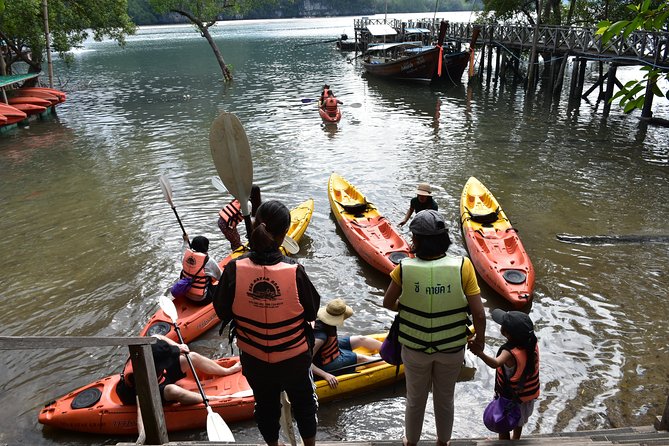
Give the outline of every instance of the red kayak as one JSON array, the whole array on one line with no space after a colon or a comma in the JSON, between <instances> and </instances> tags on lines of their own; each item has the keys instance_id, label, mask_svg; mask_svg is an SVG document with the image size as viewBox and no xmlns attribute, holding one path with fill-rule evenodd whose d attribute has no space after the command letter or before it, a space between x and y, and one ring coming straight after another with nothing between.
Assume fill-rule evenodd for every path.
<instances>
[{"instance_id":1,"label":"red kayak","mask_svg":"<svg viewBox=\"0 0 669 446\"><path fill-rule=\"evenodd\" d=\"M55 94L44 91L37 90L27 91L22 89L18 89L11 92L11 97L34 97L42 99L49 101L50 105L55 105L61 102L59 97Z\"/></svg>"},{"instance_id":2,"label":"red kayak","mask_svg":"<svg viewBox=\"0 0 669 446\"><path fill-rule=\"evenodd\" d=\"M38 105L30 103L15 103L11 105L17 109L23 112L27 115L39 114L44 112L48 109L44 106Z\"/></svg>"},{"instance_id":3,"label":"red kayak","mask_svg":"<svg viewBox=\"0 0 669 446\"><path fill-rule=\"evenodd\" d=\"M340 121L341 117L341 111L339 107L337 107L336 113L332 114L331 114L319 106L319 113L324 123L337 123Z\"/></svg>"},{"instance_id":4,"label":"red kayak","mask_svg":"<svg viewBox=\"0 0 669 446\"><path fill-rule=\"evenodd\" d=\"M358 254L368 263L378 270L386 274L390 273L402 258L410 256L410 247L404 238L378 210L373 204L369 202L354 186L334 172L329 178L328 187L328 194L332 212L344 234Z\"/></svg>"},{"instance_id":5,"label":"red kayak","mask_svg":"<svg viewBox=\"0 0 669 446\"><path fill-rule=\"evenodd\" d=\"M61 103L66 101L66 93L59 90L50 88L42 87L23 87L18 90L23 93L21 94L35 92L42 93L46 93L57 97ZM37 95L32 95L35 96Z\"/></svg>"},{"instance_id":6,"label":"red kayak","mask_svg":"<svg viewBox=\"0 0 669 446\"><path fill-rule=\"evenodd\" d=\"M16 123L21 121L27 118L27 114L13 106L0 102L0 113L8 119L2 125L7 125Z\"/></svg>"},{"instance_id":7,"label":"red kayak","mask_svg":"<svg viewBox=\"0 0 669 446\"><path fill-rule=\"evenodd\" d=\"M10 96L7 101L9 105L22 104L31 104L41 106L46 108L50 106L51 102L45 99L32 96Z\"/></svg>"},{"instance_id":8,"label":"red kayak","mask_svg":"<svg viewBox=\"0 0 669 446\"><path fill-rule=\"evenodd\" d=\"M496 199L486 187L474 177L470 177L463 189L460 206L462 231L471 260L477 272L493 289L507 300L517 309L521 309L531 301L534 288L534 269L529 257L517 233Z\"/></svg>"}]
</instances>

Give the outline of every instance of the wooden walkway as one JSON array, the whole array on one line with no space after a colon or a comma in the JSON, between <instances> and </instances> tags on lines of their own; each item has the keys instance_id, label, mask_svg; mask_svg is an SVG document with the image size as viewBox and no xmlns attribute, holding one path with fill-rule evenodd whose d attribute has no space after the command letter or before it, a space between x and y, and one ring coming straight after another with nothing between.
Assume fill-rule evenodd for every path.
<instances>
[{"instance_id":1,"label":"wooden walkway","mask_svg":"<svg viewBox=\"0 0 669 446\"><path fill-rule=\"evenodd\" d=\"M451 446L534 446L545 445L568 446L643 445L654 446L669 445L669 431L658 431L651 426L625 428L589 431L585 431L543 435L529 435L513 442L488 439L484 438L464 439L454 439L450 442ZM402 441L340 442L325 442L317 441L317 446L402 446ZM169 442L168 446L200 446L230 444L217 442ZM434 441L422 441L419 446L434 445ZM263 445L235 443L235 446L265 446ZM136 443L118 443L118 446L132 446Z\"/></svg>"}]
</instances>

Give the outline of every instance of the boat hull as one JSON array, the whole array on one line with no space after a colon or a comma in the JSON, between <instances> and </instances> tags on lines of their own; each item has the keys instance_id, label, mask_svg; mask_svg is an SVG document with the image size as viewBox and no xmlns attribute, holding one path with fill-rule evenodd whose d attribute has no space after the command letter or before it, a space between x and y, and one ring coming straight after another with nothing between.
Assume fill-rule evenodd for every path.
<instances>
[{"instance_id":1,"label":"boat hull","mask_svg":"<svg viewBox=\"0 0 669 446\"><path fill-rule=\"evenodd\" d=\"M123 405L117 395L115 389L120 378L118 374L103 378L73 391L55 401L49 403L39 412L38 421L43 424L73 431L112 435L136 435L138 431L137 426L137 408L133 405ZM211 409L229 423L253 419L254 399L248 384L241 371L232 375L224 376L199 375L204 390L207 395L229 395L224 400L210 400ZM320 402L325 402L360 394L397 381L405 376L403 366L398 369L394 366L381 361L338 376L339 384L335 389L330 388L325 380L315 381L316 393ZM162 406L168 432L191 429L200 429L206 426L207 412L204 404L184 405L177 403ZM190 372L178 384L186 389L197 392L197 385ZM236 357L217 359L223 367L228 367L238 361ZM356 348L357 353L372 355L379 352ZM380 340L385 339L386 333L370 335ZM100 395L97 400L90 395ZM80 407L83 400L86 407Z\"/></svg>"},{"instance_id":2,"label":"boat hull","mask_svg":"<svg viewBox=\"0 0 669 446\"><path fill-rule=\"evenodd\" d=\"M327 111L319 107L319 113L324 123L338 123L341 119L341 113L340 108L337 108L336 113L333 115L329 114Z\"/></svg>"},{"instance_id":3,"label":"boat hull","mask_svg":"<svg viewBox=\"0 0 669 446\"><path fill-rule=\"evenodd\" d=\"M173 301L177 309L178 319L177 323L185 342L190 342L215 326L220 322L211 303L204 305L198 305L186 297L175 297ZM299 242L306 230L313 214L314 206L314 199L308 199L291 210L291 224L288 231L288 235ZM178 342L178 337L169 316L159 308L140 332L140 336L159 334L166 336ZM240 256L246 252L243 246L230 254L218 263L222 270L229 261Z\"/></svg>"},{"instance_id":4,"label":"boat hull","mask_svg":"<svg viewBox=\"0 0 669 446\"><path fill-rule=\"evenodd\" d=\"M461 226L467 249L477 272L494 290L512 304L514 308L521 309L531 302L534 289L534 268L517 233L496 199L484 185L474 177L470 177L463 189L460 205Z\"/></svg>"},{"instance_id":5,"label":"boat hull","mask_svg":"<svg viewBox=\"0 0 669 446\"><path fill-rule=\"evenodd\" d=\"M382 214L350 183L334 172L330 177L328 183L328 195L332 211L342 231L356 252L369 264L378 270L386 274L390 273L401 259L410 255L410 248L407 242Z\"/></svg>"},{"instance_id":6,"label":"boat hull","mask_svg":"<svg viewBox=\"0 0 669 446\"><path fill-rule=\"evenodd\" d=\"M464 72L468 65L470 56L468 52L462 51L463 52L448 53L443 55L442 72L440 77L436 71L431 81L436 82L450 82L456 84L460 83Z\"/></svg>"},{"instance_id":7,"label":"boat hull","mask_svg":"<svg viewBox=\"0 0 669 446\"><path fill-rule=\"evenodd\" d=\"M363 61L362 65L366 72L371 75L386 78L415 80L430 81L436 72L439 58L439 48L435 47L430 50L396 60L387 62L374 63L370 61Z\"/></svg>"}]
</instances>

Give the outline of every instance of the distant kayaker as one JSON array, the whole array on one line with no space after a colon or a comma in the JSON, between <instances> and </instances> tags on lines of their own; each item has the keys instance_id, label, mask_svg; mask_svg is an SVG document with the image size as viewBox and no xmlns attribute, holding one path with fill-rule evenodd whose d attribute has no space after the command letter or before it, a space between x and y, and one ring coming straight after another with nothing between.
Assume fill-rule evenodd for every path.
<instances>
[{"instance_id":1,"label":"distant kayaker","mask_svg":"<svg viewBox=\"0 0 669 446\"><path fill-rule=\"evenodd\" d=\"M325 379L331 388L337 388L338 380L334 374L339 369L359 363L372 361L375 357L354 353L353 349L363 347L371 351L378 352L382 344L379 340L366 336L351 336L337 337L337 327L343 325L345 319L349 318L353 313L352 308L342 299L337 298L329 302L326 306L319 309L314 329L315 342L313 350L314 362L312 366L313 373ZM350 368L347 372L353 372Z\"/></svg>"},{"instance_id":2,"label":"distant kayaker","mask_svg":"<svg viewBox=\"0 0 669 446\"><path fill-rule=\"evenodd\" d=\"M470 344L470 350L492 368L496 368L495 396L502 396L519 403L520 409L520 421L512 431L498 432L500 440L516 440L520 439L523 427L527 422L534 409L534 403L540 393L539 370L539 350L532 320L527 314L517 311L504 311L500 309L493 309L491 318L501 326L501 334L507 338L507 342L500 347L495 358L487 355L479 344L474 343Z\"/></svg>"},{"instance_id":3,"label":"distant kayaker","mask_svg":"<svg viewBox=\"0 0 669 446\"><path fill-rule=\"evenodd\" d=\"M214 307L224 327L231 321L230 340L236 337L241 356L242 372L253 390L255 401L254 416L261 434L268 445L277 446L279 438L282 390L287 392L304 446L314 446L317 427L317 398L314 390L311 373L313 333L310 323L315 320L320 303L320 297L302 266L295 260L284 256L279 249L290 227L291 217L288 208L277 200L271 200L261 204L257 211L249 243L250 251L226 265L214 298Z\"/></svg>"},{"instance_id":4,"label":"distant kayaker","mask_svg":"<svg viewBox=\"0 0 669 446\"><path fill-rule=\"evenodd\" d=\"M322 104L322 108L326 111L332 116L336 115L338 109L338 105L344 103L337 99L334 95L333 90L328 90L327 95Z\"/></svg>"},{"instance_id":5,"label":"distant kayaker","mask_svg":"<svg viewBox=\"0 0 669 446\"><path fill-rule=\"evenodd\" d=\"M438 211L438 206L432 196L432 189L429 183L419 183L416 190L416 196L411 199L409 209L406 214L404 219L397 225L401 227L408 222L414 212L417 213L423 210L432 209L430 210Z\"/></svg>"},{"instance_id":6,"label":"distant kayaker","mask_svg":"<svg viewBox=\"0 0 669 446\"><path fill-rule=\"evenodd\" d=\"M432 390L437 441L437 446L446 446L451 438L453 425L455 385L464 361L467 338L468 312L472 315L475 332L472 342L482 349L485 342L486 319L474 268L469 258L458 256L448 256L446 253L451 243L443 217L435 210L423 210L416 215L410 225L416 258L406 258L390 273L391 281L384 296L383 307L399 312L399 341L401 345L401 357L405 368L406 390L405 433L404 446L415 446L420 439L428 394Z\"/></svg>"},{"instance_id":7,"label":"distant kayaker","mask_svg":"<svg viewBox=\"0 0 669 446\"><path fill-rule=\"evenodd\" d=\"M323 87L319 100L319 105L322 105L326 98L327 98L330 87L327 83Z\"/></svg>"},{"instance_id":8,"label":"distant kayaker","mask_svg":"<svg viewBox=\"0 0 669 446\"><path fill-rule=\"evenodd\" d=\"M201 393L187 390L174 383L187 376L186 371L190 369L184 354L188 353L192 363L196 370L212 375L225 376L238 372L241 368L240 362L228 368L222 366L215 361L189 350L188 346L184 344L178 344L174 341L162 335L154 335L158 340L151 348L162 401L166 403L178 402L182 404L194 404L203 403ZM132 405L136 404L136 390L132 363L128 360L116 389L117 394L124 404ZM229 396L207 395L207 399L214 400L229 398Z\"/></svg>"},{"instance_id":9,"label":"distant kayaker","mask_svg":"<svg viewBox=\"0 0 669 446\"><path fill-rule=\"evenodd\" d=\"M223 234L230 243L232 252L242 246L240 236L236 226L243 220L243 216L239 208L239 204L237 200L233 200L222 208L219 212L218 226ZM250 196L251 212L251 217L254 217L261 202L261 194L259 186L252 184Z\"/></svg>"},{"instance_id":10,"label":"distant kayaker","mask_svg":"<svg viewBox=\"0 0 669 446\"><path fill-rule=\"evenodd\" d=\"M184 244L182 250L182 270L180 274L180 281L172 287L172 295L182 295L201 306L212 302L214 291L222 272L216 261L208 256L209 239L201 235L194 237L189 248L188 241L188 234L183 234ZM190 281L185 290L179 289L179 285L182 284L184 279Z\"/></svg>"}]
</instances>

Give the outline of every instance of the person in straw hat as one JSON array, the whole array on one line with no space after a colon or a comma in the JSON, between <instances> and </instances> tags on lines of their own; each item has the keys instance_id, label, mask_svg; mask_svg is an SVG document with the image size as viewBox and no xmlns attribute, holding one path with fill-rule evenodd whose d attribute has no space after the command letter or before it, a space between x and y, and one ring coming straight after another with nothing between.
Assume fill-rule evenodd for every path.
<instances>
[{"instance_id":1,"label":"person in straw hat","mask_svg":"<svg viewBox=\"0 0 669 446\"><path fill-rule=\"evenodd\" d=\"M345 320L353 314L352 308L342 299L337 298L330 301L326 306L319 309L314 329L315 342L313 349L313 357L312 372L326 380L331 388L336 388L339 383L335 375L336 370L359 363L373 361L373 357L356 353L353 349L363 347L371 351L379 351L382 342L371 337L358 335L337 337L337 327L343 326Z\"/></svg>"},{"instance_id":2,"label":"person in straw hat","mask_svg":"<svg viewBox=\"0 0 669 446\"><path fill-rule=\"evenodd\" d=\"M414 212L417 213L423 210L430 210L438 211L438 206L432 196L432 189L429 183L419 183L416 190L416 196L411 199L410 203L410 207L404 218L399 224L400 227L408 222Z\"/></svg>"}]
</instances>

